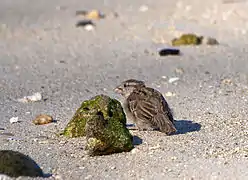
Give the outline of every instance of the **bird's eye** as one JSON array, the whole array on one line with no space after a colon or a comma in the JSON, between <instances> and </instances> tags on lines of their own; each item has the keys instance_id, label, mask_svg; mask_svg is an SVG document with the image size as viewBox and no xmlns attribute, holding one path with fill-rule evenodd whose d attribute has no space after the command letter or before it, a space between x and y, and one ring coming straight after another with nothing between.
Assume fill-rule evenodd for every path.
<instances>
[{"instance_id":1,"label":"bird's eye","mask_svg":"<svg viewBox=\"0 0 248 180\"><path fill-rule=\"evenodd\" d=\"M125 85L124 83L124 87L127 87L126 83Z\"/></svg>"}]
</instances>

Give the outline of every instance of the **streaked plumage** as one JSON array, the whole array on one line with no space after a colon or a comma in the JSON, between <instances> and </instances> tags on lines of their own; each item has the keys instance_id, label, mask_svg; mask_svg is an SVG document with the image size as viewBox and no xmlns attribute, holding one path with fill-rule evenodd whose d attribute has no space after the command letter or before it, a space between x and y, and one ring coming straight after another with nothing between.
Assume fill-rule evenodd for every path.
<instances>
[{"instance_id":1,"label":"streaked plumage","mask_svg":"<svg viewBox=\"0 0 248 180\"><path fill-rule=\"evenodd\" d=\"M169 107L166 101L161 93L154 89L149 87L146 87L144 82L133 79L128 79L130 80L125 81L115 89L115 91L125 97L124 108L127 118L133 120L137 127L141 130L152 130L157 129L167 134L170 134L176 132L176 129L174 125L174 121L173 116Z\"/></svg>"}]
</instances>

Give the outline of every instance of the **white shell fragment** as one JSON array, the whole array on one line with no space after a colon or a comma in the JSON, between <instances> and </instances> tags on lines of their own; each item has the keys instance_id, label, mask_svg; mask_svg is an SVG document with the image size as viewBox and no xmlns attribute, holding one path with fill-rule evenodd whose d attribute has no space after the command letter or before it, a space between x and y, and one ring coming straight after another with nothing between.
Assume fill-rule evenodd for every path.
<instances>
[{"instance_id":1,"label":"white shell fragment","mask_svg":"<svg viewBox=\"0 0 248 180\"><path fill-rule=\"evenodd\" d=\"M140 6L139 10L140 12L144 12L148 11L148 6L144 5Z\"/></svg>"},{"instance_id":2,"label":"white shell fragment","mask_svg":"<svg viewBox=\"0 0 248 180\"><path fill-rule=\"evenodd\" d=\"M23 98L19 99L18 98L18 102L26 103L31 102L41 101L42 100L42 96L41 93L37 92L37 93L32 94L34 95L28 96L24 96Z\"/></svg>"},{"instance_id":3,"label":"white shell fragment","mask_svg":"<svg viewBox=\"0 0 248 180\"><path fill-rule=\"evenodd\" d=\"M20 120L17 120L20 118L17 117L11 117L13 118L9 118L11 119L9 120L11 124L16 123Z\"/></svg>"},{"instance_id":4,"label":"white shell fragment","mask_svg":"<svg viewBox=\"0 0 248 180\"><path fill-rule=\"evenodd\" d=\"M93 31L94 30L94 26L90 24L87 25L83 28L88 31Z\"/></svg>"},{"instance_id":5,"label":"white shell fragment","mask_svg":"<svg viewBox=\"0 0 248 180\"><path fill-rule=\"evenodd\" d=\"M176 96L176 94L172 92L168 92L164 95L167 97L171 97Z\"/></svg>"},{"instance_id":6,"label":"white shell fragment","mask_svg":"<svg viewBox=\"0 0 248 180\"><path fill-rule=\"evenodd\" d=\"M135 148L131 150L132 155L133 154L137 154L135 153L139 152L139 149Z\"/></svg>"},{"instance_id":7,"label":"white shell fragment","mask_svg":"<svg viewBox=\"0 0 248 180\"><path fill-rule=\"evenodd\" d=\"M177 77L173 77L169 79L168 82L171 83L178 81L180 79Z\"/></svg>"}]
</instances>

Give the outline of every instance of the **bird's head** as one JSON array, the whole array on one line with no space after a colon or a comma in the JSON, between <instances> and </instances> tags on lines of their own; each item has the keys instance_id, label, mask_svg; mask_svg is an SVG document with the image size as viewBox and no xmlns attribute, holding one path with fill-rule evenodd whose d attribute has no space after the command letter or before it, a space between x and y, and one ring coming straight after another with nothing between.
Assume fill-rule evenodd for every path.
<instances>
[{"instance_id":1,"label":"bird's head","mask_svg":"<svg viewBox=\"0 0 248 180\"><path fill-rule=\"evenodd\" d=\"M137 80L133 79L128 79L130 80L127 80L123 82L118 86L114 89L115 92L127 98L136 88L141 87L145 87L145 83L142 81Z\"/></svg>"}]
</instances>

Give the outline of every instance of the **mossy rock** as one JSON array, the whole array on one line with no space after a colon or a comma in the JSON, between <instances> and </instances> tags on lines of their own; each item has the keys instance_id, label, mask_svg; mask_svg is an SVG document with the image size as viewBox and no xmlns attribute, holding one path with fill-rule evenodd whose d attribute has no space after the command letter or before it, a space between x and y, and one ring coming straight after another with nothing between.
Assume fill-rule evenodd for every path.
<instances>
[{"instance_id":1,"label":"mossy rock","mask_svg":"<svg viewBox=\"0 0 248 180\"><path fill-rule=\"evenodd\" d=\"M86 148L90 155L103 155L120 152L129 151L133 148L132 141L132 136L129 131L126 127L126 117L120 102L107 96L103 95L99 95L94 97L89 100L84 101L81 106L76 112L74 116L65 129L63 134L68 137L77 137L86 136L87 142Z\"/></svg>"},{"instance_id":2,"label":"mossy rock","mask_svg":"<svg viewBox=\"0 0 248 180\"><path fill-rule=\"evenodd\" d=\"M0 174L4 174L11 177L27 176L32 177L42 177L44 176L42 171L35 161L34 161L30 158L22 153L10 150L1 150L0 153Z\"/></svg>"},{"instance_id":3,"label":"mossy rock","mask_svg":"<svg viewBox=\"0 0 248 180\"><path fill-rule=\"evenodd\" d=\"M202 44L202 40L203 38L202 36L198 36L194 34L183 34L181 37L173 39L172 41L172 45L174 46L189 45L198 45Z\"/></svg>"}]
</instances>

